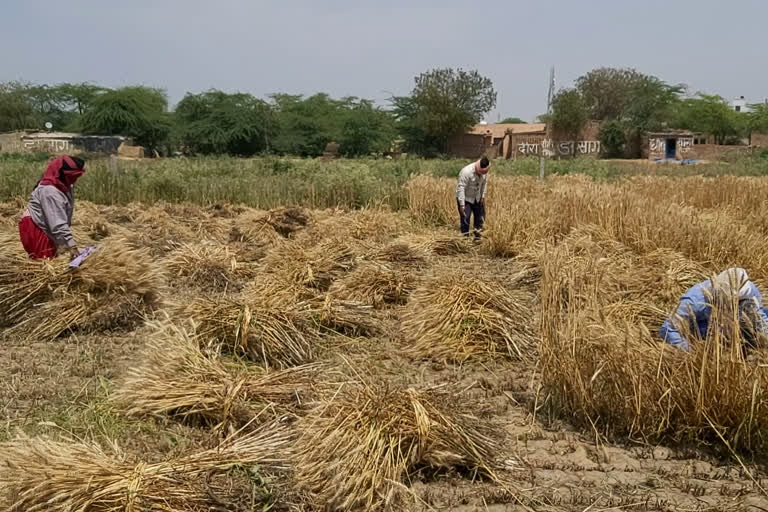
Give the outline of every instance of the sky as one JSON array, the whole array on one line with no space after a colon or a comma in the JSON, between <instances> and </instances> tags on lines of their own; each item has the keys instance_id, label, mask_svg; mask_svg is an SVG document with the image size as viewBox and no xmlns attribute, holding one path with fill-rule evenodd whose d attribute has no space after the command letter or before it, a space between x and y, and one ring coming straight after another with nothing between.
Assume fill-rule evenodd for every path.
<instances>
[{"instance_id":1,"label":"sky","mask_svg":"<svg viewBox=\"0 0 768 512\"><path fill-rule=\"evenodd\" d=\"M19 80L47 84L88 81L111 87L140 84L165 88L173 104L187 94L214 88L230 92L248 92L263 98L274 92L364 97L386 106L389 96L408 94L418 73L441 66L476 70L492 79L498 95L497 107L486 118L490 123L511 115L530 121L545 112L549 69L554 65L557 88L570 86L577 77L596 67L631 67L674 84L685 83L693 93L701 91L756 102L768 99L768 69L766 65L768 5L767 0L648 0L641 2L622 0L540 0L536 1L404 0L295 0L281 3L256 0L69 0L0 0L0 81Z\"/></svg>"}]
</instances>

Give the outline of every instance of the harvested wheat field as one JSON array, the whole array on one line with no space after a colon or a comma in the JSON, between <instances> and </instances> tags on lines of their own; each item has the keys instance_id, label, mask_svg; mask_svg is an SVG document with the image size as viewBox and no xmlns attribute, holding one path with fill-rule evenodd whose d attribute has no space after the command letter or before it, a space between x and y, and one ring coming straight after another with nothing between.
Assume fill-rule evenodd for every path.
<instances>
[{"instance_id":1,"label":"harvested wheat field","mask_svg":"<svg viewBox=\"0 0 768 512\"><path fill-rule=\"evenodd\" d=\"M730 316L711 317L712 334L687 354L661 342L656 332L685 290L731 266L743 267L763 292L768 286L768 180L757 178L632 178L609 183L574 177L552 178L543 184L527 178L494 178L489 190L486 232L478 244L457 236L452 180L418 177L408 182L409 209L309 210L289 206L265 212L235 205L78 205L73 229L80 244L100 247L78 270L68 270L66 261L39 262L27 259L18 242L14 214L25 202L0 204L7 217L0 225L0 403L0 502L3 510L70 512L132 511L371 510L434 511L768 510L768 345L762 339L749 350Z\"/></svg>"}]
</instances>

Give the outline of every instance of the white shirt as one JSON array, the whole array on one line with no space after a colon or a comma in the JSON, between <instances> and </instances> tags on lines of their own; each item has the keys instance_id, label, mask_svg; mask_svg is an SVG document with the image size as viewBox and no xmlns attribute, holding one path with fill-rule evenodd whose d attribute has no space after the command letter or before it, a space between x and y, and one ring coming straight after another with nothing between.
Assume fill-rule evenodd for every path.
<instances>
[{"instance_id":1,"label":"white shirt","mask_svg":"<svg viewBox=\"0 0 768 512\"><path fill-rule=\"evenodd\" d=\"M487 183L487 175L480 175L476 173L476 161L461 169L459 176L456 191L457 200L461 206L466 202L475 204L486 197Z\"/></svg>"}]
</instances>

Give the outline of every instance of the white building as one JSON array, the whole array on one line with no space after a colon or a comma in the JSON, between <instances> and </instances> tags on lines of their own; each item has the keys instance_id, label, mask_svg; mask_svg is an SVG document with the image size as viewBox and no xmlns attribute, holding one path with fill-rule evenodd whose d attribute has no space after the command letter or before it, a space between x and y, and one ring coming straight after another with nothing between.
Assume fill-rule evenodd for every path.
<instances>
[{"instance_id":1,"label":"white building","mask_svg":"<svg viewBox=\"0 0 768 512\"><path fill-rule=\"evenodd\" d=\"M730 106L734 111L739 112L747 113L752 112L747 101L744 96L740 96L739 98L735 99L730 102Z\"/></svg>"}]
</instances>

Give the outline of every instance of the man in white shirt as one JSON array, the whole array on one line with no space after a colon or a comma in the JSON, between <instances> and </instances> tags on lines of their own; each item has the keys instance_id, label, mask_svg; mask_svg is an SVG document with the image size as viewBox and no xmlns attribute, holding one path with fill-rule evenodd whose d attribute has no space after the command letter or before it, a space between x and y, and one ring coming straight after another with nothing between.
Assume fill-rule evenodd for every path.
<instances>
[{"instance_id":1,"label":"man in white shirt","mask_svg":"<svg viewBox=\"0 0 768 512\"><path fill-rule=\"evenodd\" d=\"M456 192L460 220L461 232L464 236L468 236L470 227L470 221L474 216L474 234L476 241L480 238L485 216L485 200L487 188L487 182L490 165L488 158L484 157L460 170Z\"/></svg>"}]
</instances>

